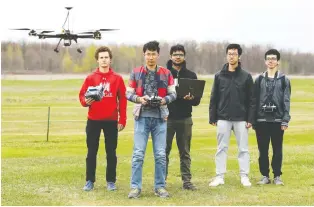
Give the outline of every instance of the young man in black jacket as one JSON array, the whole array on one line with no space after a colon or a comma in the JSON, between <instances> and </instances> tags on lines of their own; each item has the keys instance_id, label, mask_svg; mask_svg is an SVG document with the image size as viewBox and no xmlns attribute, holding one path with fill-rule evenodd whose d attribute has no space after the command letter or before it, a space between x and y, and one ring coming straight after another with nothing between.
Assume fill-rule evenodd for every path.
<instances>
[{"instance_id":1,"label":"young man in black jacket","mask_svg":"<svg viewBox=\"0 0 314 207\"><path fill-rule=\"evenodd\" d=\"M271 161L274 177L274 184L278 185L282 185L284 184L280 177L281 177L283 137L285 131L291 118L290 113L290 103L291 87L289 79L281 72L278 69L280 58L280 53L275 49L271 49L266 52L264 57L267 70L256 78L255 84L256 108L256 125L254 125L259 151L259 166L262 177L258 184L262 185L271 183L269 176L269 162L268 153L270 140L271 141L273 152L272 163Z\"/></svg>"},{"instance_id":2,"label":"young man in black jacket","mask_svg":"<svg viewBox=\"0 0 314 207\"><path fill-rule=\"evenodd\" d=\"M192 126L193 124L191 116L192 116L192 106L197 106L200 102L200 98L195 98L188 93L184 98L178 98L173 102L168 105L169 113L167 125L167 138L166 157L167 165L166 172L168 176L168 171L169 157L172 146L172 142L175 134L176 134L176 140L179 152L180 160L180 166L181 176L183 183L183 189L190 190L196 190L196 187L192 184L191 179L190 164L191 166L190 150L192 134ZM171 47L170 54L170 59L167 64L167 67L171 72L175 80L176 90L178 87L178 83L180 78L184 78L197 79L196 74L186 68L185 55L185 51L184 46L179 44Z\"/></svg>"},{"instance_id":3,"label":"young man in black jacket","mask_svg":"<svg viewBox=\"0 0 314 207\"><path fill-rule=\"evenodd\" d=\"M224 175L226 172L227 155L231 132L232 129L236 137L238 148L238 159L240 170L241 184L246 187L251 186L248 175L250 168L250 159L248 147L248 131L254 121L255 103L253 93L253 80L250 73L242 69L239 59L242 53L242 48L237 44L230 44L226 49L227 59L228 61L218 73L216 73L211 93L209 111L210 109L210 124L217 127L217 133L218 149L215 157L216 169L216 176L209 185L213 187L224 184Z\"/></svg>"}]
</instances>

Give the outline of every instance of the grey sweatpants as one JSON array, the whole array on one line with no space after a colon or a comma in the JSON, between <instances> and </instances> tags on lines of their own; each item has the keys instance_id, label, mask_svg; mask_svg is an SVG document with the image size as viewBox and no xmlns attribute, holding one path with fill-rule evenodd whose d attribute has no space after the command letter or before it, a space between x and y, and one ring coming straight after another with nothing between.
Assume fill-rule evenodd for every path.
<instances>
[{"instance_id":1,"label":"grey sweatpants","mask_svg":"<svg viewBox=\"0 0 314 207\"><path fill-rule=\"evenodd\" d=\"M234 121L218 120L217 125L217 139L218 143L217 152L215 156L216 170L216 175L223 177L226 172L227 155L230 138L232 128L236 137L238 148L238 159L240 171L240 176L244 176L249 174L250 166L250 158L248 148L248 130L246 127L246 121Z\"/></svg>"}]
</instances>

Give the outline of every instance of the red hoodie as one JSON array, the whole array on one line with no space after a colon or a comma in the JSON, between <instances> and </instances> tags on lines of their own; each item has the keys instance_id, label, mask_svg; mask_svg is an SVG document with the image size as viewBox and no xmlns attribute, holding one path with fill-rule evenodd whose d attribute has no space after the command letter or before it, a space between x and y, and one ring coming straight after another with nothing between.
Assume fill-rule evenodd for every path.
<instances>
[{"instance_id":1,"label":"red hoodie","mask_svg":"<svg viewBox=\"0 0 314 207\"><path fill-rule=\"evenodd\" d=\"M126 93L126 88L122 76L116 73L110 68L108 73L103 73L99 71L98 67L95 72L87 76L81 88L79 95L80 102L82 106L87 107L85 100L85 94L89 86L97 86L101 83L103 83L105 87L104 92L104 96L101 101L94 101L89 107L88 118L92 120L118 120L118 115L120 116L118 123L124 126L126 125L126 113L127 101L125 93Z\"/></svg>"}]
</instances>

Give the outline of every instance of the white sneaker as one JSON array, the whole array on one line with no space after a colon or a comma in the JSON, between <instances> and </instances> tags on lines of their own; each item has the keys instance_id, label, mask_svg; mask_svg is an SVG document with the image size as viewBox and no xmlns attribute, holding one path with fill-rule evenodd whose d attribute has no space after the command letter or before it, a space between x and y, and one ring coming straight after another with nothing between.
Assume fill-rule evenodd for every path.
<instances>
[{"instance_id":1,"label":"white sneaker","mask_svg":"<svg viewBox=\"0 0 314 207\"><path fill-rule=\"evenodd\" d=\"M214 178L214 180L209 183L210 188L211 187L215 187L219 185L223 185L224 183L224 179L222 177L218 176Z\"/></svg>"},{"instance_id":2,"label":"white sneaker","mask_svg":"<svg viewBox=\"0 0 314 207\"><path fill-rule=\"evenodd\" d=\"M250 187L252 185L251 182L250 182L248 177L247 176L243 176L242 178L241 176L241 184L245 187Z\"/></svg>"}]
</instances>

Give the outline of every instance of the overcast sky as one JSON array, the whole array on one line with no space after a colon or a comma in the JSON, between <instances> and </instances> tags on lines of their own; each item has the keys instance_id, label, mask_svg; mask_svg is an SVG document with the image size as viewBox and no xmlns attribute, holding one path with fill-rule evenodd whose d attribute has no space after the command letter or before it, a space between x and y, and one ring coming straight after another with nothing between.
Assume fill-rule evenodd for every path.
<instances>
[{"instance_id":1,"label":"overcast sky","mask_svg":"<svg viewBox=\"0 0 314 207\"><path fill-rule=\"evenodd\" d=\"M125 43L143 43L150 40L173 41L179 42L185 40L208 41L224 41L235 42L248 45L255 44L265 45L270 44L279 49L291 49L295 51L314 53L314 4L312 0L261 0L257 1L249 0L194 0L190 1L180 0L160 0L156 1L146 0L96 0L72 1L16 0L1 1L1 40L34 40L35 37L28 37L27 32L17 31L11 31L7 29L23 27L49 29L60 32L67 13L65 6L73 6L70 15L70 29L74 31L87 29L108 28L119 28L119 32L103 33L103 40L89 40L103 44L110 42ZM44 40L50 42L55 42L55 40Z\"/></svg>"}]
</instances>

